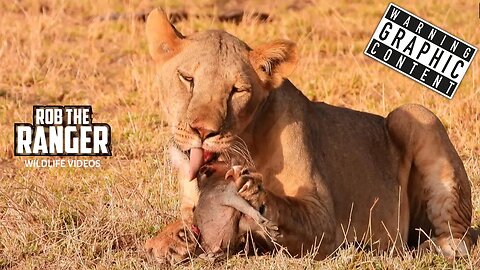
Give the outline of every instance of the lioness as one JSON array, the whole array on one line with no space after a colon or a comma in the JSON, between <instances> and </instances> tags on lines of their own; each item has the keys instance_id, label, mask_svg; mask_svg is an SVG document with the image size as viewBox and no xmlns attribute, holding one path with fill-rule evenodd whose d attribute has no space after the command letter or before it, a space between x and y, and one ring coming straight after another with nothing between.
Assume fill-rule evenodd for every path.
<instances>
[{"instance_id":1,"label":"lioness","mask_svg":"<svg viewBox=\"0 0 480 270\"><path fill-rule=\"evenodd\" d=\"M221 30L212 30L184 36L171 25L163 11L154 9L148 17L146 28L149 50L156 64L160 100L173 134L175 144L170 151L190 160L190 168L180 170L181 208L183 224L192 223L192 213L198 199L197 181L191 179L201 165L219 159L252 157L252 162L264 178L238 193L248 202L261 201L265 217L277 224L281 235L277 241L293 255L302 255L318 244L316 258L322 259L346 242L365 241L373 248L384 250L419 244L430 236L429 242L444 256L462 256L468 253L472 243L468 230L471 224L472 207L470 186L464 167L442 124L434 114L420 105L406 105L394 110L385 118L380 116L310 101L286 78L293 69L297 60L295 43L282 40L252 48L237 38ZM175 222L146 243L146 248L161 260L166 257L185 258L189 253L188 245L175 232L182 231L182 222Z\"/></svg>"}]
</instances>

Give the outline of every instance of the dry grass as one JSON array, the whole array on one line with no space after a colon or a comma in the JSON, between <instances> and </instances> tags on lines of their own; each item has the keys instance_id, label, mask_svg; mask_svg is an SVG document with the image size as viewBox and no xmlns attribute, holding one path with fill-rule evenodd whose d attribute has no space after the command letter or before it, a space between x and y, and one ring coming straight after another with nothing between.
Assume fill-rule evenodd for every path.
<instances>
[{"instance_id":1,"label":"dry grass","mask_svg":"<svg viewBox=\"0 0 480 270\"><path fill-rule=\"evenodd\" d=\"M181 1L106 1L22 0L0 2L0 267L22 269L97 268L161 268L146 257L142 249L144 241L179 215L176 182L167 163L162 149L169 136L162 119L156 93L152 88L153 66L147 55L143 23L130 18L113 21L89 20L93 16L104 15L113 11L127 13L154 6L183 7ZM464 162L473 187L474 223L479 223L480 196L480 120L479 56L475 59L454 99L450 101L368 58L362 53L387 4L370 1L352 4L347 1L318 1L298 11L288 9L288 3L257 6L275 16L271 22L260 24L248 19L239 25L219 22L206 14L216 14L218 8L210 3L191 4L190 11L199 15L176 25L186 34L210 28L222 28L254 45L277 38L285 38L297 41L302 59L291 79L309 98L384 115L403 103L420 103L434 111L444 123ZM26 169L21 158L12 158L13 122L30 122L33 104L89 104L93 106L95 121L111 123L113 133L113 158L102 158L102 169L67 168ZM274 257L248 258L236 256L219 265L212 266L196 260L183 266L196 268L217 267L235 269L253 268L290 269L333 268L398 269L425 268L474 268L480 261L480 248L475 248L470 259L451 262L432 254L420 258L387 256L378 256L352 249L341 250L338 256L317 263L309 258L295 259L280 255ZM444 1L428 0L415 3L399 1L398 4L477 46L480 44L478 6L477 1Z\"/></svg>"}]
</instances>

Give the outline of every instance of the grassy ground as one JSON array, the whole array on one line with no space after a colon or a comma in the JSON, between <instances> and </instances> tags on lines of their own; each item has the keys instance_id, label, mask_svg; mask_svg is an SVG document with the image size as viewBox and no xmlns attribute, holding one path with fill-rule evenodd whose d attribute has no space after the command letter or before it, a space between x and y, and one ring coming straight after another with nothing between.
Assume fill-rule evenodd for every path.
<instances>
[{"instance_id":1,"label":"grassy ground","mask_svg":"<svg viewBox=\"0 0 480 270\"><path fill-rule=\"evenodd\" d=\"M156 93L152 87L153 65L147 54L143 22L127 16L114 20L99 20L98 16L116 12L127 14L158 6L180 9L185 8L181 1L97 0L76 1L58 0L26 0L22 1L1 1L0 9L0 268L32 269L87 268L162 268L146 257L142 249L144 241L179 215L176 182L163 150L169 135L162 118ZM453 100L448 100L363 55L363 50L387 5L387 1L368 1L352 4L347 1L308 1L292 6L293 1L269 5L253 2L242 3L248 8L255 7L272 15L271 22L257 23L249 18L238 25L216 20L213 16L232 5L192 0L187 11L194 15L176 25L185 34L212 28L222 28L254 45L278 38L285 38L298 42L301 61L291 79L310 98L383 115L404 103L420 103L432 110L441 118L464 163L473 187L474 224L480 223L480 120L479 56L477 56ZM113 158L101 158L102 168L77 168L27 169L23 164L24 158L13 158L13 122L31 122L33 104L92 104L94 112L94 121L110 123L113 131ZM448 262L436 255L428 255L421 258L386 256L375 256L370 253L344 249L336 256L321 262L315 262L309 258L295 259L280 255L274 257L246 258L236 256L219 265L212 265L196 260L180 267L242 269L246 268L293 269L328 268L402 269L421 268L473 268L480 263L480 248L475 248L467 260ZM477 1L445 1L427 0L414 3L402 1L396 3L477 46L480 44L478 6Z\"/></svg>"}]
</instances>

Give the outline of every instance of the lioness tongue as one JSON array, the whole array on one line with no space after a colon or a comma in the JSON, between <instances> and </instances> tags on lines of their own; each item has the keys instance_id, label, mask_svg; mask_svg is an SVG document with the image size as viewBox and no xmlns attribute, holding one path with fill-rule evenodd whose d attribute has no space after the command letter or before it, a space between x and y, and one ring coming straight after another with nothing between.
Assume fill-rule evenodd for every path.
<instances>
[{"instance_id":1,"label":"lioness tongue","mask_svg":"<svg viewBox=\"0 0 480 270\"><path fill-rule=\"evenodd\" d=\"M189 176L190 180L191 180L195 179L200 168L203 165L204 161L203 152L205 151L201 148L191 148L190 153Z\"/></svg>"}]
</instances>

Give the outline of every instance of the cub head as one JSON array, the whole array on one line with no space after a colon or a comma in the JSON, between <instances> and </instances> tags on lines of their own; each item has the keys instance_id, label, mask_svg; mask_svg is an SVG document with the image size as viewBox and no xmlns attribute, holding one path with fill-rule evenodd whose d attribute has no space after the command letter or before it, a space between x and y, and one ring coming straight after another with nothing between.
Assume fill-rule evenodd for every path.
<instances>
[{"instance_id":1,"label":"cub head","mask_svg":"<svg viewBox=\"0 0 480 270\"><path fill-rule=\"evenodd\" d=\"M206 158L212 154L222 153L234 144L238 135L242 133L251 122L271 91L280 86L284 79L293 69L296 63L296 49L294 43L287 41L277 41L251 49L246 43L222 30L212 30L184 36L171 24L163 11L156 9L150 13L147 20L146 29L149 51L156 65L156 73L160 94L161 105L173 130L174 140L179 149L186 152L193 148L201 148Z\"/></svg>"}]
</instances>

